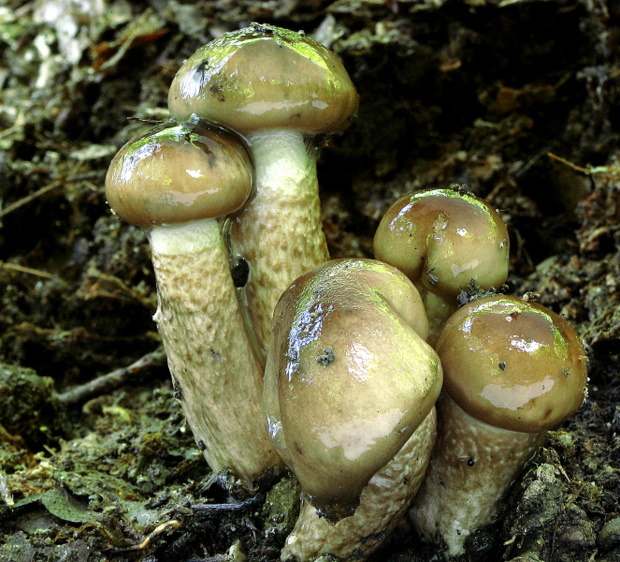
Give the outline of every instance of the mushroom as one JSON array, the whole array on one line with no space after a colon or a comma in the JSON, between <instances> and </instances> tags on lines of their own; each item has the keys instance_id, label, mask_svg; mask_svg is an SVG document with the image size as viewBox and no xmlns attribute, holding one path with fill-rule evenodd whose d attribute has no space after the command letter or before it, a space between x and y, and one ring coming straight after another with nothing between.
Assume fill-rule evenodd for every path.
<instances>
[{"instance_id":1,"label":"mushroom","mask_svg":"<svg viewBox=\"0 0 620 562\"><path fill-rule=\"evenodd\" d=\"M232 219L231 239L234 250L250 264L250 274L245 287L251 317L262 349L266 347L271 328L272 314L280 295L296 277L329 259L322 223L316 171L316 150L307 144L312 135L340 132L347 126L358 105L358 96L344 67L332 52L306 35L266 24L253 24L245 28L225 34L197 50L181 67L171 84L168 100L171 116L178 121L190 119L192 115L225 125L244 135L249 141L255 167L256 196Z\"/></svg>"},{"instance_id":2,"label":"mushroom","mask_svg":"<svg viewBox=\"0 0 620 562\"><path fill-rule=\"evenodd\" d=\"M124 145L111 162L106 178L106 194L109 205L118 216L146 230L150 241L158 295L158 308L154 317L165 347L173 382L196 440L211 468L216 471L226 467L248 482L268 468L279 465L279 461L262 422L262 369L246 333L236 293L229 270L229 259L220 231L220 224L217 219L237 210L247 201L252 189L251 160L242 141L220 128L194 125L179 125L151 130Z\"/></svg>"},{"instance_id":3,"label":"mushroom","mask_svg":"<svg viewBox=\"0 0 620 562\"><path fill-rule=\"evenodd\" d=\"M494 296L473 301L459 309L446 323L436 346L444 371L444 393L437 404L439 431L437 444L426 476L410 512L413 522L424 538L446 544L448 557L464 553L464 542L472 532L493 522L497 518L498 503L528 461L536 453L548 430L559 424L578 409L585 397L587 374L586 356L581 340L567 321L539 304L508 296Z\"/></svg>"},{"instance_id":4,"label":"mushroom","mask_svg":"<svg viewBox=\"0 0 620 562\"><path fill-rule=\"evenodd\" d=\"M271 436L282 459L297 476L304 492L305 504L281 557L292 556L300 560L313 560L317 555L329 553L347 559L354 552L361 557L368 555L379 545L407 508L426 467L435 436L434 404L440 391L442 376L441 366L435 352L423 339L427 332L427 322L421 300L413 284L395 268L374 260L345 259L328 262L299 277L281 297L274 316L274 335L269 348L265 375L264 408Z\"/></svg>"},{"instance_id":5,"label":"mushroom","mask_svg":"<svg viewBox=\"0 0 620 562\"><path fill-rule=\"evenodd\" d=\"M506 280L508 272L509 242L507 228L495 210L484 201L470 194L451 189L433 189L408 194L396 201L388 210L382 219L374 237L374 252L376 258L399 268L413 281L423 297L430 324L430 343L435 343L443 324L458 307L457 296L473 281L481 289L499 288Z\"/></svg>"}]
</instances>

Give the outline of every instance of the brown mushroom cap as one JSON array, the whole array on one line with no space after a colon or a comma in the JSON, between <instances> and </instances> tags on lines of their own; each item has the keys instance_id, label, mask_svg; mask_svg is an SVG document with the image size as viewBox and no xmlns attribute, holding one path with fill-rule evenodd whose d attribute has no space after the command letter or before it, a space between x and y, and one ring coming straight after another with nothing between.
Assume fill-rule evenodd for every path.
<instances>
[{"instance_id":1,"label":"brown mushroom cap","mask_svg":"<svg viewBox=\"0 0 620 562\"><path fill-rule=\"evenodd\" d=\"M416 328L426 329L425 311L415 288L396 268L375 261L349 259L329 262L300 277L281 298L274 316L274 334L268 356L265 378L264 408L276 447L286 464L295 472L314 505L328 516L349 514L363 488L372 476L394 456L433 407L441 387L441 367L435 353L416 332Z\"/></svg>"},{"instance_id":2,"label":"brown mushroom cap","mask_svg":"<svg viewBox=\"0 0 620 562\"><path fill-rule=\"evenodd\" d=\"M250 196L252 187L252 166L250 157L244 143L231 133L217 127L197 126L187 124L153 129L124 145L112 160L106 176L106 196L109 204L116 214L131 223L143 227L181 223L202 219L220 217L238 210Z\"/></svg>"},{"instance_id":3,"label":"brown mushroom cap","mask_svg":"<svg viewBox=\"0 0 620 562\"><path fill-rule=\"evenodd\" d=\"M586 355L580 338L567 321L541 305L508 296L494 296L473 301L459 309L447 322L436 346L445 372L444 387L458 405L472 416L493 426L526 433L534 433L550 429L560 423L578 409L585 397L587 373Z\"/></svg>"},{"instance_id":4,"label":"brown mushroom cap","mask_svg":"<svg viewBox=\"0 0 620 562\"><path fill-rule=\"evenodd\" d=\"M181 67L171 84L168 101L171 116L179 121L186 121L192 114L227 126L242 133L263 129L288 128L311 134L340 132L347 126L351 117L357 111L358 96L346 71L334 53L307 36L271 25L253 24L245 28L225 34L197 50Z\"/></svg>"},{"instance_id":5,"label":"brown mushroom cap","mask_svg":"<svg viewBox=\"0 0 620 562\"><path fill-rule=\"evenodd\" d=\"M393 204L381 221L374 238L374 250L376 258L399 268L415 283L423 285L428 291L447 297L454 297L473 280L482 288L499 287L506 281L508 270L509 242L507 229L497 212L484 201L472 195L449 189L434 189L406 195Z\"/></svg>"}]
</instances>

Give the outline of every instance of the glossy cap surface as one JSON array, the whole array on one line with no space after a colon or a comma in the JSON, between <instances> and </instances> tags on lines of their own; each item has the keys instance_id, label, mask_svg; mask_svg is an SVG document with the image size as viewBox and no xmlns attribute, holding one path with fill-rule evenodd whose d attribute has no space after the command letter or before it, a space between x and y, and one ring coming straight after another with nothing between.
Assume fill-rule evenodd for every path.
<instances>
[{"instance_id":1,"label":"glossy cap surface","mask_svg":"<svg viewBox=\"0 0 620 562\"><path fill-rule=\"evenodd\" d=\"M549 429L557 425L577 410L585 397L587 374L586 354L580 338L567 321L541 305L506 296L494 296L472 301L458 310L447 322L436 346L444 369L444 385L447 392L470 415L494 426L515 431L535 433Z\"/></svg>"},{"instance_id":2,"label":"glossy cap surface","mask_svg":"<svg viewBox=\"0 0 620 562\"><path fill-rule=\"evenodd\" d=\"M265 378L264 407L275 446L287 465L294 471L313 504L326 516L335 519L350 514L357 504L358 496L371 477L394 456L433 407L441 387L441 368L436 353L425 343L415 329L426 331L426 318L421 300L413 284L395 268L372 260L348 259L329 262L300 277L283 295L274 314L274 336L269 350Z\"/></svg>"},{"instance_id":3,"label":"glossy cap surface","mask_svg":"<svg viewBox=\"0 0 620 562\"><path fill-rule=\"evenodd\" d=\"M508 272L509 239L506 227L496 211L484 201L472 195L449 189L434 189L406 195L392 205L381 221L374 238L374 250L376 258L399 268L417 285L421 285L429 291L445 297L454 297L473 280L481 288L500 287L506 280Z\"/></svg>"},{"instance_id":4,"label":"glossy cap surface","mask_svg":"<svg viewBox=\"0 0 620 562\"><path fill-rule=\"evenodd\" d=\"M223 216L238 210L250 196L252 188L252 163L246 148L242 141L232 134L219 128L196 127L190 124L151 130L123 146L112 160L107 173L105 186L108 203L117 215L131 223L143 227L180 223Z\"/></svg>"},{"instance_id":5,"label":"glossy cap surface","mask_svg":"<svg viewBox=\"0 0 620 562\"><path fill-rule=\"evenodd\" d=\"M352 115L357 111L358 96L346 71L334 53L307 36L271 25L252 24L246 28L224 34L196 51L181 67L171 84L168 101L171 116L178 121L185 121L193 114L201 118L223 124L241 133L264 129L284 128L298 130L305 133L329 133L338 132L346 128Z\"/></svg>"}]
</instances>

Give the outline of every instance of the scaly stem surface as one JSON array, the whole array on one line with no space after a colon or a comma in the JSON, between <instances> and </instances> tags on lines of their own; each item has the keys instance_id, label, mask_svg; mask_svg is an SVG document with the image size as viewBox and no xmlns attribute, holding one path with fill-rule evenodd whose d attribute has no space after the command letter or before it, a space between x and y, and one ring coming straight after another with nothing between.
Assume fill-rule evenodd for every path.
<instances>
[{"instance_id":1,"label":"scaly stem surface","mask_svg":"<svg viewBox=\"0 0 620 562\"><path fill-rule=\"evenodd\" d=\"M446 543L448 556L455 556L465 553L464 542L473 531L493 522L497 516L498 502L505 494L514 480L541 444L545 434L516 432L491 426L472 417L456 404L448 394L444 394L437 404L440 431L428 471L410 513L415 526L424 538L433 542L439 536Z\"/></svg>"},{"instance_id":2,"label":"scaly stem surface","mask_svg":"<svg viewBox=\"0 0 620 562\"><path fill-rule=\"evenodd\" d=\"M250 275L245 288L250 315L263 353L270 337L273 311L282 293L297 277L329 259L326 241L322 226L315 158L309 154L302 134L293 130L277 129L253 132L248 135L255 166L255 197L232 219L231 236L233 251L247 260L250 266Z\"/></svg>"},{"instance_id":3,"label":"scaly stem surface","mask_svg":"<svg viewBox=\"0 0 620 562\"><path fill-rule=\"evenodd\" d=\"M250 482L267 468L278 466L280 462L268 437L261 409L262 391L262 369L247 337L234 286L229 273L227 252L221 237L219 225L213 218L178 226L156 227L149 233L158 292L158 309L154 317L165 347L174 385L178 391L190 427L208 463L215 472L228 466L240 477Z\"/></svg>"}]
</instances>

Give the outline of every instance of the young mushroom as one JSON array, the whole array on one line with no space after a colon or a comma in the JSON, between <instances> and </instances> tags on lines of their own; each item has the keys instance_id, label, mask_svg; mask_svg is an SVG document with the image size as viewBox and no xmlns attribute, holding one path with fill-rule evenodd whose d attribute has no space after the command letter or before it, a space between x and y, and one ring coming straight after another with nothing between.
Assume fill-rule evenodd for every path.
<instances>
[{"instance_id":1,"label":"young mushroom","mask_svg":"<svg viewBox=\"0 0 620 562\"><path fill-rule=\"evenodd\" d=\"M126 144L112 160L106 176L106 195L109 205L118 216L147 231L151 247L158 294L158 307L155 317L166 351L174 385L179 394L189 424L206 459L214 471L229 467L241 478L250 481L269 467L277 466L279 461L264 426L261 409L262 389L262 370L246 334L229 268L229 257L222 239L218 218L238 210L249 198L252 188L251 160L243 143L230 133L215 127L182 125L152 130Z\"/></svg>"},{"instance_id":2,"label":"young mushroom","mask_svg":"<svg viewBox=\"0 0 620 562\"><path fill-rule=\"evenodd\" d=\"M374 252L376 258L399 268L413 281L423 297L430 324L430 343L435 343L443 324L457 308L457 295L473 281L483 290L503 285L508 274L509 240L507 228L495 210L484 201L470 194L450 189L432 189L406 195L395 202L382 218L374 238Z\"/></svg>"},{"instance_id":3,"label":"young mushroom","mask_svg":"<svg viewBox=\"0 0 620 562\"><path fill-rule=\"evenodd\" d=\"M190 119L192 115L225 125L244 135L250 144L255 167L256 196L234 217L231 227L231 239L234 250L250 264L250 274L245 289L252 319L262 350L267 346L273 311L281 294L295 278L329 258L322 226L316 169L316 151L307 144L310 136L343 131L357 110L358 96L344 67L331 51L307 36L270 25L253 24L245 28L225 34L199 49L183 64L171 84L168 102L172 117L180 122Z\"/></svg>"},{"instance_id":4,"label":"young mushroom","mask_svg":"<svg viewBox=\"0 0 620 562\"><path fill-rule=\"evenodd\" d=\"M354 553L360 560L378 547L410 503L425 470L435 436L434 404L441 388L442 372L437 355L425 341L427 322L421 300L413 284L395 268L374 260L347 259L331 261L298 278L282 296L274 316L274 335L270 345L265 376L264 407L271 436L282 459L297 476L304 491L304 504L299 518L282 554L282 559L313 560L321 554L331 554L347 560Z\"/></svg>"},{"instance_id":5,"label":"young mushroom","mask_svg":"<svg viewBox=\"0 0 620 562\"><path fill-rule=\"evenodd\" d=\"M474 531L493 522L497 516L498 503L528 461L536 452L544 439L546 431L556 426L578 409L586 393L587 366L584 348L579 337L567 321L541 305L508 296L494 296L473 301L459 309L447 322L436 346L444 371L444 393L437 404L439 435L428 471L410 513L415 525L425 539L445 544L447 557L464 554L464 541Z\"/></svg>"}]
</instances>

